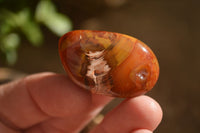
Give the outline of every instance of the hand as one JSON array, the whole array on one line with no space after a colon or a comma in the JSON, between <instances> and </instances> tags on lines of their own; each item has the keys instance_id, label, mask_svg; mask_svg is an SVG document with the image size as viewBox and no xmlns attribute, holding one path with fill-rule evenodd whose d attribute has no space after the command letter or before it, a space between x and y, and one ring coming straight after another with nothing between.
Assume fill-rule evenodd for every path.
<instances>
[{"instance_id":1,"label":"hand","mask_svg":"<svg viewBox=\"0 0 200 133\"><path fill-rule=\"evenodd\" d=\"M71 133L76 133L86 126L89 121L95 117L104 106L113 99L110 97L92 94L88 91L78 87L69 80L66 76L50 73L42 73L29 76L21 80L16 81L0 86L0 133ZM137 97L125 100L109 113L105 116L104 120L89 133L152 133L159 124L162 118L162 111L158 103L148 96L139 96Z\"/></svg>"}]
</instances>

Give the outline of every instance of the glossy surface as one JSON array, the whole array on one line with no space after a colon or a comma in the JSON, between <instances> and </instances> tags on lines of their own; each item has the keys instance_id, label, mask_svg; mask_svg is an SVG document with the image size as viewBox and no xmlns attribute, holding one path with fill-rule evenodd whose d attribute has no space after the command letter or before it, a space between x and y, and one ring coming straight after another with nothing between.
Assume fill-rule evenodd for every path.
<instances>
[{"instance_id":1,"label":"glossy surface","mask_svg":"<svg viewBox=\"0 0 200 133\"><path fill-rule=\"evenodd\" d=\"M135 38L123 34L111 32L101 31L77 30L68 33L61 37L59 44L59 52L61 60L65 70L74 82L80 86L91 91L91 92L115 97L132 97L136 96L141 95L152 89L156 82L158 78L159 74L159 67L158 62L154 54L149 47L142 42Z\"/></svg>"}]
</instances>

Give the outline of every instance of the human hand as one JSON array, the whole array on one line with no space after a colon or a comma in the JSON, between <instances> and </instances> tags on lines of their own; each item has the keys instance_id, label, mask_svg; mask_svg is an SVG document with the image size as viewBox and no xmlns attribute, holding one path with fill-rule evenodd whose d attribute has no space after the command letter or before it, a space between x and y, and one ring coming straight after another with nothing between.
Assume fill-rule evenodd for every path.
<instances>
[{"instance_id":1,"label":"human hand","mask_svg":"<svg viewBox=\"0 0 200 133\"><path fill-rule=\"evenodd\" d=\"M76 133L86 126L91 119L100 112L103 107L113 99L110 97L93 94L88 91L81 88L72 83L66 76L50 73L42 73L29 76L21 80L16 81L0 86L0 133L71 133ZM138 97L127 99L105 116L103 121L93 129L90 133L152 133L159 124L162 118L162 111L158 103L148 96L138 96Z\"/></svg>"}]
</instances>

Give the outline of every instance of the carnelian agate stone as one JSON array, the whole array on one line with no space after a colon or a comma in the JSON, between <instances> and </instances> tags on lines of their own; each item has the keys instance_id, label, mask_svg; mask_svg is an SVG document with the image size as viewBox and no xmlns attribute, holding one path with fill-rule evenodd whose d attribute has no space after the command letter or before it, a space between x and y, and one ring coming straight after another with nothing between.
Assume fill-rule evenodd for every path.
<instances>
[{"instance_id":1,"label":"carnelian agate stone","mask_svg":"<svg viewBox=\"0 0 200 133\"><path fill-rule=\"evenodd\" d=\"M59 52L62 63L67 73L75 83L84 88L89 90L94 93L99 94L116 97L134 97L143 94L152 89L156 82L158 78L159 74L159 66L156 57L149 47L139 40L130 36L118 33L102 31L77 30L65 34L61 38L59 42Z\"/></svg>"}]
</instances>

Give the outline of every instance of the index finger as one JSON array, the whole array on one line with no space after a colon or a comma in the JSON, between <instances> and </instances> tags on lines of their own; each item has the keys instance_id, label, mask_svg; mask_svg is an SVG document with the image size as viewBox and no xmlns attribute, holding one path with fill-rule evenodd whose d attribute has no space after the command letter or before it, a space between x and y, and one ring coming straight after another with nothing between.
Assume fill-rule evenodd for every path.
<instances>
[{"instance_id":1,"label":"index finger","mask_svg":"<svg viewBox=\"0 0 200 133\"><path fill-rule=\"evenodd\" d=\"M104 108L102 107L112 99L107 97L102 96L94 95L85 90L80 88L73 83L65 76L57 74L49 73L41 73L43 74L38 74L27 77L21 80L17 81L1 86L0 87L0 120L6 125L14 129L25 129L33 126L34 125L47 120L52 117L63 117L75 115L82 113L80 112L85 112L93 110L97 108Z\"/></svg>"}]
</instances>

